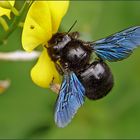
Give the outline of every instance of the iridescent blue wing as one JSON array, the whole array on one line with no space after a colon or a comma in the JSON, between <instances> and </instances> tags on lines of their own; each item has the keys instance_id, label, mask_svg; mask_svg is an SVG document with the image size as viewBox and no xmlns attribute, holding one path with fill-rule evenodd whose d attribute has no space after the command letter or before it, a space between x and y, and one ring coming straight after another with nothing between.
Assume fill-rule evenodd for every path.
<instances>
[{"instance_id":1,"label":"iridescent blue wing","mask_svg":"<svg viewBox=\"0 0 140 140\"><path fill-rule=\"evenodd\" d=\"M59 95L56 102L55 115L55 123L56 123L58 127L64 127L69 123L76 113L79 107L84 103L85 93L85 89L78 79L76 75L72 72L68 75L64 75L64 77L60 90Z\"/></svg>"},{"instance_id":2,"label":"iridescent blue wing","mask_svg":"<svg viewBox=\"0 0 140 140\"><path fill-rule=\"evenodd\" d=\"M139 46L140 44L140 26L135 26L137 27L132 27L128 29L122 31L108 37L97 41L95 42L93 42L92 47L95 52L99 58L103 59L104 60L113 61L117 61L122 60L126 58L130 55L132 54L133 50Z\"/></svg>"}]
</instances>

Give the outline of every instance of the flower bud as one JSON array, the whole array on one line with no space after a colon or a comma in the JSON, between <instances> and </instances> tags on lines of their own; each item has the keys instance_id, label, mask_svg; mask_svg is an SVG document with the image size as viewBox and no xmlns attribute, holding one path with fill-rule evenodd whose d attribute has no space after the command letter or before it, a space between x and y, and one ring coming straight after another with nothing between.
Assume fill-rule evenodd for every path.
<instances>
[{"instance_id":1,"label":"flower bud","mask_svg":"<svg viewBox=\"0 0 140 140\"><path fill-rule=\"evenodd\" d=\"M9 1L5 0L6 1L0 1L0 7L7 9L11 9L11 5L12 6Z\"/></svg>"}]
</instances>

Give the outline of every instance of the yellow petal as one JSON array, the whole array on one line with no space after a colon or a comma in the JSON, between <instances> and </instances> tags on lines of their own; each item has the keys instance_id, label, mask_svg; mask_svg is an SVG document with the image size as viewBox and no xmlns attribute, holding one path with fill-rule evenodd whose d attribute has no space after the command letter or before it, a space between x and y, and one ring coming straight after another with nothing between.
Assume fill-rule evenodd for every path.
<instances>
[{"instance_id":1,"label":"yellow petal","mask_svg":"<svg viewBox=\"0 0 140 140\"><path fill-rule=\"evenodd\" d=\"M69 4L69 1L48 1L49 7L51 12L52 22L52 30L53 34L56 33L59 27L61 21L66 12L67 12Z\"/></svg>"},{"instance_id":2,"label":"yellow petal","mask_svg":"<svg viewBox=\"0 0 140 140\"><path fill-rule=\"evenodd\" d=\"M46 1L35 1L30 8L26 17L26 18L23 30L22 37L22 42L23 48L27 51L31 51L36 47L39 45L44 43L48 41L52 36L52 32L51 17L50 11L48 6L48 2Z\"/></svg>"},{"instance_id":3,"label":"yellow petal","mask_svg":"<svg viewBox=\"0 0 140 140\"><path fill-rule=\"evenodd\" d=\"M1 5L0 3L0 16L6 15L10 20L10 14L11 10L9 9L7 9L9 6L10 9L9 5L9 2L11 6L14 6L15 2L16 1L0 1ZM4 7L5 5L5 9ZM8 7L7 7L7 6L8 6Z\"/></svg>"},{"instance_id":4,"label":"yellow petal","mask_svg":"<svg viewBox=\"0 0 140 140\"><path fill-rule=\"evenodd\" d=\"M51 61L50 57L49 57L46 49L44 49L36 65L32 68L31 73L31 77L34 82L35 83L39 86L44 88L48 88L51 82L53 81L54 83L58 83L60 82L59 75L55 67L53 62ZM54 78L54 82L53 80Z\"/></svg>"}]
</instances>

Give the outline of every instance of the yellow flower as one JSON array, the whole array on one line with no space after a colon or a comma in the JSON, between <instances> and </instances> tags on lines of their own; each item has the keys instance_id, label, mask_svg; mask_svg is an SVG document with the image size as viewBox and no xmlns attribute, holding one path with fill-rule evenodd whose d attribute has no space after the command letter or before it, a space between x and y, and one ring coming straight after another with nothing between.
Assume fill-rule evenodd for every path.
<instances>
[{"instance_id":1,"label":"yellow flower","mask_svg":"<svg viewBox=\"0 0 140 140\"><path fill-rule=\"evenodd\" d=\"M15 2L16 1L14 1L0 0L0 16L6 15L10 20L10 17L11 7L14 6Z\"/></svg>"},{"instance_id":2,"label":"yellow flower","mask_svg":"<svg viewBox=\"0 0 140 140\"><path fill-rule=\"evenodd\" d=\"M30 8L26 17L22 35L22 43L23 47L26 51L30 52L38 46L41 45L48 45L47 42L51 39L52 35L56 33L58 30L60 24L63 17L67 11L69 4L69 2L67 1L35 1ZM31 77L34 82L35 83L39 86L46 88L50 86L49 85L52 81L52 79L54 83L58 83L60 82L60 78L58 73L53 62L48 55L46 48L43 48L43 50L41 54L37 63L32 69L31 72Z\"/></svg>"}]
</instances>

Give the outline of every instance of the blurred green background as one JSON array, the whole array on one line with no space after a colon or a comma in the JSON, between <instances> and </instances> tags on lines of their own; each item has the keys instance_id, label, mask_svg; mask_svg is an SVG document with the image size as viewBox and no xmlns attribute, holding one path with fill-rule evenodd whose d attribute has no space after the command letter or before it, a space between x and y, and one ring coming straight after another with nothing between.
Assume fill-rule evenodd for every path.
<instances>
[{"instance_id":1,"label":"blurred green background","mask_svg":"<svg viewBox=\"0 0 140 140\"><path fill-rule=\"evenodd\" d=\"M88 139L93 138L140 138L140 66L140 50L139 48L127 59L120 62L108 63L114 75L115 85L112 91L103 99L96 101L91 101L87 99L83 107L78 112L70 124L66 127L62 129L55 126L53 117L54 105L57 95L50 90L40 88L33 84L30 78L30 70L36 62L36 60L28 62L9 62L0 61L0 79L10 78L11 82L11 86L7 91L0 96L0 138L49 138L53 139L68 138L84 138ZM61 31L67 31L76 19L78 21L76 25L73 29L73 31L78 30L81 34L81 38L85 40L96 40L131 26L140 25L140 2L136 1L85 1L71 1L68 13L64 18L61 27ZM22 49L21 42L21 30L18 29L9 37L7 45L0 46L0 51L10 51Z\"/></svg>"}]
</instances>

